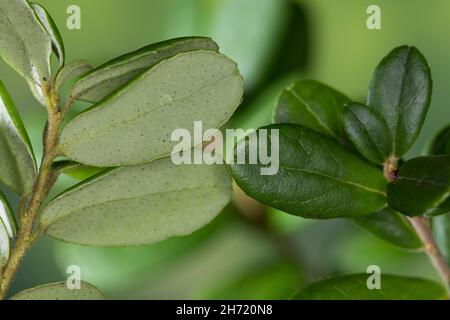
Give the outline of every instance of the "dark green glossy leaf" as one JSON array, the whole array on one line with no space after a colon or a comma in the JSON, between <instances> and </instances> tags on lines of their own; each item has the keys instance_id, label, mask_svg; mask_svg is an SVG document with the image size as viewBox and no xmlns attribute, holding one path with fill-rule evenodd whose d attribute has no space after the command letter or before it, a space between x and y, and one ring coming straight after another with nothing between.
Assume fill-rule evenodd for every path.
<instances>
[{"instance_id":1,"label":"dark green glossy leaf","mask_svg":"<svg viewBox=\"0 0 450 320\"><path fill-rule=\"evenodd\" d=\"M305 289L299 291L294 297L294 299L307 300L428 300L443 299L447 298L446 290L438 284L431 281L422 279L396 276L381 274L381 289L375 289L369 290L367 286L367 280L371 274L357 274L353 275L349 275L332 278L314 283Z\"/></svg>"},{"instance_id":2,"label":"dark green glossy leaf","mask_svg":"<svg viewBox=\"0 0 450 320\"><path fill-rule=\"evenodd\" d=\"M170 237L189 234L208 223L217 216L229 201L231 196L231 179L224 165L174 165L169 157L143 165L124 167L108 170L83 182L59 195L42 210L41 225L46 228L46 234L61 240L79 244L102 246L120 246L150 244L164 240Z\"/></svg>"},{"instance_id":3,"label":"dark green glossy leaf","mask_svg":"<svg viewBox=\"0 0 450 320\"><path fill-rule=\"evenodd\" d=\"M37 3L32 3L31 5L35 12L37 17L48 34L50 36L52 44L52 49L58 60L60 68L64 65L65 59L65 53L64 44L58 29L55 23L50 15L47 10Z\"/></svg>"},{"instance_id":4,"label":"dark green glossy leaf","mask_svg":"<svg viewBox=\"0 0 450 320\"><path fill-rule=\"evenodd\" d=\"M2 221L10 238L14 238L17 232L17 224L13 211L10 206L8 201L4 194L0 191L0 221Z\"/></svg>"},{"instance_id":5,"label":"dark green glossy leaf","mask_svg":"<svg viewBox=\"0 0 450 320\"><path fill-rule=\"evenodd\" d=\"M12 189L16 192L21 194L30 192L34 183L36 175L36 166L33 151L27 134L19 115L13 102L2 82L0 80L0 181Z\"/></svg>"},{"instance_id":6,"label":"dark green glossy leaf","mask_svg":"<svg viewBox=\"0 0 450 320\"><path fill-rule=\"evenodd\" d=\"M199 37L186 37L182 38L178 38L150 45L112 60L93 70L77 81L72 88L71 95L73 98L90 102L98 102L128 82L158 63L179 53L199 50L218 51L218 47L216 43L209 38Z\"/></svg>"},{"instance_id":7,"label":"dark green glossy leaf","mask_svg":"<svg viewBox=\"0 0 450 320\"><path fill-rule=\"evenodd\" d=\"M383 164L389 157L391 153L392 143L392 138L385 119L378 114L376 110L359 103L350 103L344 110L342 118L344 127L348 137L359 152L365 157L371 161L378 164Z\"/></svg>"},{"instance_id":8,"label":"dark green glossy leaf","mask_svg":"<svg viewBox=\"0 0 450 320\"><path fill-rule=\"evenodd\" d=\"M288 213L304 217L322 219L341 217L353 217L362 216L379 210L386 205L386 198L385 191L386 182L380 170L347 151L333 141L316 132L301 126L292 124L276 124L258 129L258 135L263 128L269 130L267 134L271 140L270 129L278 130L279 136L279 171L274 175L261 175L260 169L268 165L256 164L231 164L230 168L233 176L238 185L250 196L263 203ZM255 152L256 146L247 142L238 144L236 154Z\"/></svg>"},{"instance_id":9,"label":"dark green glossy leaf","mask_svg":"<svg viewBox=\"0 0 450 320\"><path fill-rule=\"evenodd\" d=\"M30 82L38 86L41 86L50 80L50 68L51 40L49 36L30 5L26 0L0 0L0 56L18 72Z\"/></svg>"},{"instance_id":10,"label":"dark green glossy leaf","mask_svg":"<svg viewBox=\"0 0 450 320\"><path fill-rule=\"evenodd\" d=\"M450 211L450 203L449 199L450 193L450 155L442 155L438 156L430 156L420 157L407 161L401 166L396 180L388 185L387 191L388 195L388 202L391 207L404 214L409 216L432 215L441 214Z\"/></svg>"},{"instance_id":11,"label":"dark green glossy leaf","mask_svg":"<svg viewBox=\"0 0 450 320\"><path fill-rule=\"evenodd\" d=\"M433 233L441 251L446 258L448 263L450 264L450 213L447 213L433 218L432 223Z\"/></svg>"},{"instance_id":12,"label":"dark green glossy leaf","mask_svg":"<svg viewBox=\"0 0 450 320\"><path fill-rule=\"evenodd\" d=\"M443 154L450 154L450 126L447 127L440 131L433 141L431 147L429 151L430 154L438 155Z\"/></svg>"},{"instance_id":13,"label":"dark green glossy leaf","mask_svg":"<svg viewBox=\"0 0 450 320\"><path fill-rule=\"evenodd\" d=\"M375 70L369 91L368 100L368 105L376 110L385 120L390 130L390 134L393 139L391 149L391 154L398 158L404 155L409 149L416 139L422 127L430 103L432 88L431 72L426 60L420 52L414 47L403 46L395 49L386 56L380 63Z\"/></svg>"},{"instance_id":14,"label":"dark green glossy leaf","mask_svg":"<svg viewBox=\"0 0 450 320\"><path fill-rule=\"evenodd\" d=\"M366 216L354 219L355 223L367 230L378 237L400 247L408 249L420 249L423 245L419 237L405 216L395 211L388 207L387 207L377 212L367 215Z\"/></svg>"},{"instance_id":15,"label":"dark green glossy leaf","mask_svg":"<svg viewBox=\"0 0 450 320\"><path fill-rule=\"evenodd\" d=\"M274 116L274 122L279 123L290 123L299 124L342 142L347 139L345 135L341 121L341 115L346 104L350 102L350 99L334 89L314 80L297 80L283 91L278 101Z\"/></svg>"},{"instance_id":16,"label":"dark green glossy leaf","mask_svg":"<svg viewBox=\"0 0 450 320\"><path fill-rule=\"evenodd\" d=\"M173 149L179 142L171 139L174 130L185 127L193 137L194 122L202 120L204 128L219 128L228 120L240 103L243 95L243 80L235 63L217 52L200 50L182 53L161 62L129 83L113 94L71 120L61 131L60 149L68 159L91 166L106 167L146 163L171 154ZM198 139L191 144L197 144L202 141Z\"/></svg>"},{"instance_id":17,"label":"dark green glossy leaf","mask_svg":"<svg viewBox=\"0 0 450 320\"><path fill-rule=\"evenodd\" d=\"M55 83L55 89L58 91L64 85L68 82L76 78L81 76L94 69L94 68L89 62L82 60L75 60L70 62L63 67L59 70L56 76Z\"/></svg>"},{"instance_id":18,"label":"dark green glossy leaf","mask_svg":"<svg viewBox=\"0 0 450 320\"><path fill-rule=\"evenodd\" d=\"M81 289L69 289L66 282L58 282L39 286L29 289L20 292L11 297L10 300L104 300L105 298L101 292L96 288L90 284L85 282L81 282Z\"/></svg>"}]
</instances>

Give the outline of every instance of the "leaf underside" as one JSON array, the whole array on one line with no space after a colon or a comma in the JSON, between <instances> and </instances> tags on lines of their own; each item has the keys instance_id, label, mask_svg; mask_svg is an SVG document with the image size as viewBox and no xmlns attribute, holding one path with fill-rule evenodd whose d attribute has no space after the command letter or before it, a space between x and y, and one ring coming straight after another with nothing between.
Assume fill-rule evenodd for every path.
<instances>
[{"instance_id":1,"label":"leaf underside","mask_svg":"<svg viewBox=\"0 0 450 320\"><path fill-rule=\"evenodd\" d=\"M57 197L44 208L41 221L48 235L66 241L81 244L99 246L124 246L156 243L170 237L189 234L211 221L224 207L229 202L231 195L231 180L224 165L174 165L169 157L145 165L124 167L107 171L84 182Z\"/></svg>"},{"instance_id":2,"label":"leaf underside","mask_svg":"<svg viewBox=\"0 0 450 320\"><path fill-rule=\"evenodd\" d=\"M90 284L85 282L81 282L80 289L69 289L66 282L58 282L43 285L22 291L16 294L9 299L12 300L105 300L105 298L101 292L96 288Z\"/></svg>"}]
</instances>

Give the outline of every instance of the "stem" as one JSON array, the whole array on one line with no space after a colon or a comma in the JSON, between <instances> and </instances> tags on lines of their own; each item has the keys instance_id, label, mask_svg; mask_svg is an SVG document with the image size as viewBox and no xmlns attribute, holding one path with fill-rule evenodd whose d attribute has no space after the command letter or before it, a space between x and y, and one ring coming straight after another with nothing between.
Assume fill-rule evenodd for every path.
<instances>
[{"instance_id":1,"label":"stem","mask_svg":"<svg viewBox=\"0 0 450 320\"><path fill-rule=\"evenodd\" d=\"M3 270L0 286L0 299L4 299L18 270L23 261L25 255L42 232L42 229L35 229L36 222L38 218L38 214L42 204L49 192L55 181L52 166L53 161L58 155L57 147L59 132L59 128L61 121L60 113L56 104L59 99L49 87L45 87L44 91L46 99L48 118L47 127L44 133L44 150L41 164L38 176L33 189L28 205L25 205L26 200L22 198L20 208L19 217L21 217L20 226L12 252L8 262Z\"/></svg>"},{"instance_id":2,"label":"stem","mask_svg":"<svg viewBox=\"0 0 450 320\"><path fill-rule=\"evenodd\" d=\"M446 261L446 260L439 248L433 236L430 228L428 223L426 219L422 217L414 217L409 219L414 228L418 234L424 245L425 252L426 252L434 267L437 271L442 279L448 291L450 288L450 268Z\"/></svg>"}]
</instances>

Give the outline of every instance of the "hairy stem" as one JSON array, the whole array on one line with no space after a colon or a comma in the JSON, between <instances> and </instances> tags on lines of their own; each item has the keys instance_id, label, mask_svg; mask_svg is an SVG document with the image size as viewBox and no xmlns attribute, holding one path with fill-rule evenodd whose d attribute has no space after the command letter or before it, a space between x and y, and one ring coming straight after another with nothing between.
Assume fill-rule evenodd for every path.
<instances>
[{"instance_id":1,"label":"hairy stem","mask_svg":"<svg viewBox=\"0 0 450 320\"><path fill-rule=\"evenodd\" d=\"M425 218L421 217L414 217L409 219L414 228L423 242L425 251L427 254L434 267L437 271L442 279L448 291L450 288L450 268L446 261L446 260L439 248L433 236L430 228L428 223Z\"/></svg>"},{"instance_id":2,"label":"hairy stem","mask_svg":"<svg viewBox=\"0 0 450 320\"><path fill-rule=\"evenodd\" d=\"M11 286L11 284L27 252L40 235L41 229L35 229L39 211L43 202L47 196L55 180L52 165L53 161L59 155L56 148L58 141L58 134L61 121L60 113L56 104L58 100L54 93L50 94L50 88L45 88L47 105L48 119L43 141L44 149L42 160L38 175L31 194L27 199L21 199L21 204L19 210L20 224L18 233L8 262L3 270L0 285L0 299L4 299Z\"/></svg>"}]
</instances>

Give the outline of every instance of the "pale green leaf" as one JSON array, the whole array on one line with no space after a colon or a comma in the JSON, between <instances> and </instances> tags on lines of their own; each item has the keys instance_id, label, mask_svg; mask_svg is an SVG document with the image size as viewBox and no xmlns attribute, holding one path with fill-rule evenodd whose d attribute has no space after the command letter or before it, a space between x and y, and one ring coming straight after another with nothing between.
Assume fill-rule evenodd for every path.
<instances>
[{"instance_id":1,"label":"pale green leaf","mask_svg":"<svg viewBox=\"0 0 450 320\"><path fill-rule=\"evenodd\" d=\"M21 194L30 192L34 183L36 175L36 166L33 151L28 136L18 113L14 105L12 100L2 82L0 80L0 181L11 188L15 191Z\"/></svg>"},{"instance_id":2,"label":"pale green leaf","mask_svg":"<svg viewBox=\"0 0 450 320\"><path fill-rule=\"evenodd\" d=\"M28 289L20 292L11 297L10 300L104 300L105 298L101 292L96 288L90 284L82 281L80 289L69 289L66 282L58 282L43 285Z\"/></svg>"},{"instance_id":3,"label":"pale green leaf","mask_svg":"<svg viewBox=\"0 0 450 320\"><path fill-rule=\"evenodd\" d=\"M72 80L85 74L95 68L91 64L84 60L75 60L68 63L58 71L55 80L55 87L57 91L64 85L68 82Z\"/></svg>"},{"instance_id":4,"label":"pale green leaf","mask_svg":"<svg viewBox=\"0 0 450 320\"><path fill-rule=\"evenodd\" d=\"M433 233L436 240L443 254L446 258L448 263L450 264L450 212L433 218L432 223Z\"/></svg>"},{"instance_id":5,"label":"pale green leaf","mask_svg":"<svg viewBox=\"0 0 450 320\"><path fill-rule=\"evenodd\" d=\"M0 218L0 276L1 274L1 269L5 266L8 261L10 252L10 242L8 232L2 220Z\"/></svg>"},{"instance_id":6,"label":"pale green leaf","mask_svg":"<svg viewBox=\"0 0 450 320\"><path fill-rule=\"evenodd\" d=\"M2 221L5 227L10 238L14 238L17 232L17 224L12 210L7 199L1 191L0 192L0 221Z\"/></svg>"},{"instance_id":7,"label":"pale green leaf","mask_svg":"<svg viewBox=\"0 0 450 320\"><path fill-rule=\"evenodd\" d=\"M42 6L37 3L32 3L31 5L35 12L37 17L42 24L49 36L50 36L52 45L52 49L56 56L59 62L60 69L64 64L65 60L65 51L64 44L58 29L55 23L49 13Z\"/></svg>"},{"instance_id":8,"label":"pale green leaf","mask_svg":"<svg viewBox=\"0 0 450 320\"><path fill-rule=\"evenodd\" d=\"M74 118L62 130L59 148L67 158L90 166L107 167L146 163L170 154L179 141L171 141L172 134L176 129L185 128L193 134L194 122L202 120L204 128L219 128L228 120L241 101L243 93L243 81L235 63L223 55L210 51L192 51L177 55L158 64L106 99ZM201 143L199 139L191 144Z\"/></svg>"},{"instance_id":9,"label":"pale green leaf","mask_svg":"<svg viewBox=\"0 0 450 320\"><path fill-rule=\"evenodd\" d=\"M96 103L101 100L123 85L151 67L167 58L171 57L183 52L201 50L206 50L217 51L218 47L216 43L209 38L199 37L186 37L173 39L150 45L112 60L97 68L83 77L73 85L71 92L71 96L75 99L83 100Z\"/></svg>"},{"instance_id":10,"label":"pale green leaf","mask_svg":"<svg viewBox=\"0 0 450 320\"><path fill-rule=\"evenodd\" d=\"M37 17L33 9L26 0L0 0L0 56L19 73L29 81L41 86L50 80L50 69L51 41L50 37Z\"/></svg>"},{"instance_id":11,"label":"pale green leaf","mask_svg":"<svg viewBox=\"0 0 450 320\"><path fill-rule=\"evenodd\" d=\"M170 237L189 234L208 223L218 214L230 200L231 192L231 179L224 165L174 165L169 157L144 165L125 167L109 170L78 185L54 199L43 209L41 222L49 236L66 241L80 244L100 246L119 246L149 244L161 241Z\"/></svg>"}]
</instances>

